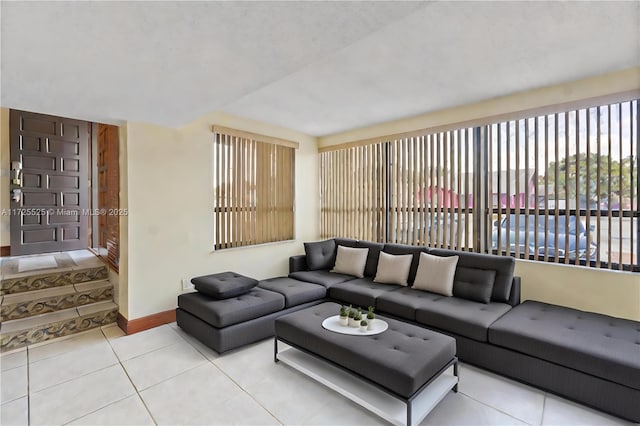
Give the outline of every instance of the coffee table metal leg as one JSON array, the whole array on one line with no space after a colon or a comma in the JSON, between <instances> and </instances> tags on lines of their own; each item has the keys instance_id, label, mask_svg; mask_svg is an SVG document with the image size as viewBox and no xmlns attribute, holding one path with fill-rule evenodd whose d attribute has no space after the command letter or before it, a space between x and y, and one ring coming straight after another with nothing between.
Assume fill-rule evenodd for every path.
<instances>
[{"instance_id":1,"label":"coffee table metal leg","mask_svg":"<svg viewBox=\"0 0 640 426\"><path fill-rule=\"evenodd\" d=\"M455 385L452 390L457 393L458 391L459 375L458 370L458 361L457 358L454 364L454 375L458 380L457 380Z\"/></svg>"},{"instance_id":2,"label":"coffee table metal leg","mask_svg":"<svg viewBox=\"0 0 640 426\"><path fill-rule=\"evenodd\" d=\"M274 337L274 361L275 363L279 362L279 359L277 358L278 350L278 341L277 337Z\"/></svg>"},{"instance_id":3,"label":"coffee table metal leg","mask_svg":"<svg viewBox=\"0 0 640 426\"><path fill-rule=\"evenodd\" d=\"M411 426L412 424L412 412L411 405L412 407L412 402L411 400L407 400L406 402L407 406L407 410L406 408L407 413L407 417L406 426Z\"/></svg>"}]
</instances>

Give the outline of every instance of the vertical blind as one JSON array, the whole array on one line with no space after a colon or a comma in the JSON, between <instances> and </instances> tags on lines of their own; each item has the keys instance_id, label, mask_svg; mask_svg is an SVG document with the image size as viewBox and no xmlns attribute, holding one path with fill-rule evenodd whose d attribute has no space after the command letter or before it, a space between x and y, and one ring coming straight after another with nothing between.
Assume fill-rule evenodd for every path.
<instances>
[{"instance_id":1,"label":"vertical blind","mask_svg":"<svg viewBox=\"0 0 640 426\"><path fill-rule=\"evenodd\" d=\"M489 126L490 173L493 197L491 209L495 221L492 239L494 251L514 256L562 263L581 264L618 269L637 264L637 197L638 101L635 100L493 124Z\"/></svg>"},{"instance_id":2,"label":"vertical blind","mask_svg":"<svg viewBox=\"0 0 640 426\"><path fill-rule=\"evenodd\" d=\"M215 139L213 152L214 176L214 217L215 249L221 249L294 239L294 187L295 153L294 147L278 143L264 142L259 139L269 140L273 138L225 129L214 128Z\"/></svg>"},{"instance_id":3,"label":"vertical blind","mask_svg":"<svg viewBox=\"0 0 640 426\"><path fill-rule=\"evenodd\" d=\"M321 234L323 238L338 236L376 241L453 248L464 250L472 247L473 226L470 216L472 212L472 128L404 138L320 153L321 209Z\"/></svg>"},{"instance_id":4,"label":"vertical blind","mask_svg":"<svg viewBox=\"0 0 640 426\"><path fill-rule=\"evenodd\" d=\"M340 236L368 240L497 253L528 259L615 269L638 270L638 219L639 177L637 168L639 115L638 99L506 121L496 122L444 131L428 130L320 150L321 236L325 238Z\"/></svg>"},{"instance_id":5,"label":"vertical blind","mask_svg":"<svg viewBox=\"0 0 640 426\"><path fill-rule=\"evenodd\" d=\"M387 217L387 147L383 144L375 144L328 152L320 154L321 233L324 237L339 236L377 241L385 241Z\"/></svg>"}]
</instances>

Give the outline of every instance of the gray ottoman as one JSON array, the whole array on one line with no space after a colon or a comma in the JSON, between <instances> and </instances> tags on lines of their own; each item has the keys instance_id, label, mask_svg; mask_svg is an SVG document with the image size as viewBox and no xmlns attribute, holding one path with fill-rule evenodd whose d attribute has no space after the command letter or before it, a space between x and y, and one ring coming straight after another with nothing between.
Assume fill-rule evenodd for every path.
<instances>
[{"instance_id":1,"label":"gray ottoman","mask_svg":"<svg viewBox=\"0 0 640 426\"><path fill-rule=\"evenodd\" d=\"M217 328L221 328L260 317L283 309L285 305L284 301L284 297L280 294L259 288L254 288L247 293L226 299L218 300L198 292L189 293L183 294L178 297L178 307L183 310L201 319Z\"/></svg>"},{"instance_id":2,"label":"gray ottoman","mask_svg":"<svg viewBox=\"0 0 640 426\"><path fill-rule=\"evenodd\" d=\"M217 352L221 353L273 336L275 319L280 315L317 304L325 297L326 290L323 286L282 278L272 279L263 281L261 286L256 287L258 280L232 272L223 272L191 279L198 292L182 294L178 296L178 307L176 311L176 319L178 326Z\"/></svg>"},{"instance_id":3,"label":"gray ottoman","mask_svg":"<svg viewBox=\"0 0 640 426\"><path fill-rule=\"evenodd\" d=\"M528 300L514 308L492 324L489 330L489 341L494 345L533 357L525 370L521 366L523 362L503 363L504 370L511 376L610 413L636 422L640 421L640 324L637 322L535 301Z\"/></svg>"},{"instance_id":4,"label":"gray ottoman","mask_svg":"<svg viewBox=\"0 0 640 426\"><path fill-rule=\"evenodd\" d=\"M407 404L407 423L411 423L411 400L433 380L437 379L452 364L457 377L456 341L451 337L410 324L384 317L389 326L387 330L379 334L368 336L348 335L326 330L322 325L323 320L339 313L340 305L328 302L279 317L275 323L275 358L278 362L277 342L281 341L341 368L375 386ZM452 388L457 391L457 384Z\"/></svg>"}]
</instances>

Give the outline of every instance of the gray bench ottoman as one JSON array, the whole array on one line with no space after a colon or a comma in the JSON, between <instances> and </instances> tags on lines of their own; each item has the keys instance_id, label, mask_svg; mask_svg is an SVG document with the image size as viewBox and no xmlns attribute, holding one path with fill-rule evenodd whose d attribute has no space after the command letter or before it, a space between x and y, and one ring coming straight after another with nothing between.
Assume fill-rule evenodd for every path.
<instances>
[{"instance_id":1,"label":"gray bench ottoman","mask_svg":"<svg viewBox=\"0 0 640 426\"><path fill-rule=\"evenodd\" d=\"M632 321L534 301L525 301L492 324L489 330L489 341L493 344L530 358L524 369L521 358L501 359L503 369L508 375L613 414L640 423L640 323Z\"/></svg>"},{"instance_id":2,"label":"gray bench ottoman","mask_svg":"<svg viewBox=\"0 0 640 426\"><path fill-rule=\"evenodd\" d=\"M379 334L368 336L348 335L326 330L322 325L323 320L339 313L340 305L328 302L279 317L275 323L275 360L279 361L277 345L278 340L330 363L383 390L388 394L406 403L407 409L407 425L412 420L411 405L413 399L448 368L454 365L454 375L457 376L456 342L453 338L421 327L384 317L389 326L387 330ZM443 395L452 388L457 392L457 379L454 386L448 388Z\"/></svg>"},{"instance_id":3,"label":"gray bench ottoman","mask_svg":"<svg viewBox=\"0 0 640 426\"><path fill-rule=\"evenodd\" d=\"M277 278L260 281L232 272L224 272L191 279L198 291L178 295L178 307L176 311L176 321L181 328L219 353L228 351L244 345L264 339L273 335L275 319L280 315L317 304L325 297L326 291L325 287L286 278Z\"/></svg>"}]
</instances>

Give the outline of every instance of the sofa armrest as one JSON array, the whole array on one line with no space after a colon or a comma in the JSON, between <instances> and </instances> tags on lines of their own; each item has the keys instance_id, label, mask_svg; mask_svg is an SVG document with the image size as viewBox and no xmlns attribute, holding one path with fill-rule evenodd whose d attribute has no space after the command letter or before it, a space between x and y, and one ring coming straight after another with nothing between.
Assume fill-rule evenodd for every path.
<instances>
[{"instance_id":1,"label":"sofa armrest","mask_svg":"<svg viewBox=\"0 0 640 426\"><path fill-rule=\"evenodd\" d=\"M306 255L298 255L294 256L289 257L289 273L308 270L308 267L306 259Z\"/></svg>"},{"instance_id":2,"label":"sofa armrest","mask_svg":"<svg viewBox=\"0 0 640 426\"><path fill-rule=\"evenodd\" d=\"M521 294L521 279L519 276L515 276L514 275L512 284L511 291L508 303L513 306L520 304Z\"/></svg>"}]
</instances>

